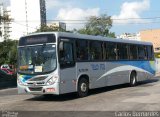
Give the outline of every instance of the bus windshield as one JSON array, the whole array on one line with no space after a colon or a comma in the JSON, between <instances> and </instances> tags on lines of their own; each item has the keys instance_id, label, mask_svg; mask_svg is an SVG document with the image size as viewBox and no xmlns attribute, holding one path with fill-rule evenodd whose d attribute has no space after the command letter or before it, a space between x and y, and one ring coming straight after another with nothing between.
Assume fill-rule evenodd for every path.
<instances>
[{"instance_id":1,"label":"bus windshield","mask_svg":"<svg viewBox=\"0 0 160 117\"><path fill-rule=\"evenodd\" d=\"M54 69L55 71L56 65L56 48L54 44L43 44L45 45L31 46L19 47L18 50L19 57L18 60L18 70L20 73L29 74L41 74L53 71Z\"/></svg>"}]
</instances>

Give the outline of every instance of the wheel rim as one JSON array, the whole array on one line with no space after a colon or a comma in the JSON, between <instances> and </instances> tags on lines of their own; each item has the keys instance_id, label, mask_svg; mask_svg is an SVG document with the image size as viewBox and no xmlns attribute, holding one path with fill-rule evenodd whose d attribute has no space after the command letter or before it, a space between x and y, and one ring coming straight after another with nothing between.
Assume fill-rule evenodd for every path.
<instances>
[{"instance_id":1,"label":"wheel rim","mask_svg":"<svg viewBox=\"0 0 160 117\"><path fill-rule=\"evenodd\" d=\"M132 84L135 84L136 83L136 79L134 75L132 82Z\"/></svg>"},{"instance_id":2,"label":"wheel rim","mask_svg":"<svg viewBox=\"0 0 160 117\"><path fill-rule=\"evenodd\" d=\"M81 90L82 92L86 92L87 88L87 87L86 83L82 83L81 86Z\"/></svg>"}]
</instances>

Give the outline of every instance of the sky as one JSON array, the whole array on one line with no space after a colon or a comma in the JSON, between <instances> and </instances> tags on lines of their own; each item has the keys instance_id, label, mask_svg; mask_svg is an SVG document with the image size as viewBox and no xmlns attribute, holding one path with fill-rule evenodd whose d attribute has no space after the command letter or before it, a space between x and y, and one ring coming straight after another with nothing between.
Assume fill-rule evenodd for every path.
<instances>
[{"instance_id":1,"label":"sky","mask_svg":"<svg viewBox=\"0 0 160 117\"><path fill-rule=\"evenodd\" d=\"M66 24L67 30L70 30L83 28L86 22L88 17L92 16L96 16L98 17L103 14L106 14L111 17L113 21L113 25L110 31L116 33L114 34L119 35L123 33L137 33L142 30L155 29L159 29L160 27L160 6L159 8L160 1L158 0L46 0L47 19L48 23L54 22L57 21L65 22ZM29 21L31 19L28 19L28 21L33 23L29 25L30 28L34 26L35 19L38 16L33 14L39 14L39 10L36 10L36 5L32 2L37 0L26 0L28 3L28 8L30 8L30 13L32 13L31 18L32 21ZM19 14L25 14L24 10L14 10L18 13L14 13L16 17L23 16ZM22 1L20 0L10 0L15 2L14 7L15 9L20 7L20 5L18 1ZM9 5L9 0L0 0L1 3L3 1L4 4ZM33 21L34 18L34 23ZM23 22L18 22L21 23Z\"/></svg>"},{"instance_id":2,"label":"sky","mask_svg":"<svg viewBox=\"0 0 160 117\"><path fill-rule=\"evenodd\" d=\"M113 21L113 25L111 29L111 32L115 32L116 36L117 35L124 33L137 33L142 30L155 29L156 29L160 28L160 6L159 8L160 1L158 0L46 0L47 16L47 18L48 22L57 21L67 22L67 30L71 30L75 28L79 28L78 29L83 27L88 17L93 16L99 16L102 14L106 14L111 17Z\"/></svg>"}]
</instances>

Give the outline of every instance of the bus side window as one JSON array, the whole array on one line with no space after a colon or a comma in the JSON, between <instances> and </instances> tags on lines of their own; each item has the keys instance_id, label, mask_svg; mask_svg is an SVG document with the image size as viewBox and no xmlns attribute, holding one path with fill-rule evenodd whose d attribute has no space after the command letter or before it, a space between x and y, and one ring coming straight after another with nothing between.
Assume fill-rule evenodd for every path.
<instances>
[{"instance_id":1,"label":"bus side window","mask_svg":"<svg viewBox=\"0 0 160 117\"><path fill-rule=\"evenodd\" d=\"M148 60L153 60L154 58L153 47L151 46L147 46L147 50L148 54L147 53L148 57Z\"/></svg>"},{"instance_id":2,"label":"bus side window","mask_svg":"<svg viewBox=\"0 0 160 117\"><path fill-rule=\"evenodd\" d=\"M60 63L62 67L69 67L71 64L71 67L74 63L73 47L73 43L67 42L63 42L63 46L62 44L63 47L61 47L60 52Z\"/></svg>"},{"instance_id":3,"label":"bus side window","mask_svg":"<svg viewBox=\"0 0 160 117\"><path fill-rule=\"evenodd\" d=\"M106 59L109 60L116 60L117 58L117 44L116 43L108 42L106 44L106 51L107 51L106 55Z\"/></svg>"},{"instance_id":4,"label":"bus side window","mask_svg":"<svg viewBox=\"0 0 160 117\"><path fill-rule=\"evenodd\" d=\"M143 60L147 59L146 56L147 58L145 50L145 46L141 45L139 45L138 48L138 56L139 60Z\"/></svg>"},{"instance_id":5,"label":"bus side window","mask_svg":"<svg viewBox=\"0 0 160 117\"><path fill-rule=\"evenodd\" d=\"M88 41L84 40L77 40L76 43L76 49L77 47L76 52L76 56L78 61L87 61L88 59Z\"/></svg>"},{"instance_id":6,"label":"bus side window","mask_svg":"<svg viewBox=\"0 0 160 117\"><path fill-rule=\"evenodd\" d=\"M102 52L103 54L102 45L104 43L97 41L90 41L90 49L89 56L90 60L91 60L95 61L93 60L100 61L102 60Z\"/></svg>"},{"instance_id":7,"label":"bus side window","mask_svg":"<svg viewBox=\"0 0 160 117\"><path fill-rule=\"evenodd\" d=\"M137 46L135 45L130 45L129 48L129 56L130 60L137 60L137 59L138 55L137 57L138 51Z\"/></svg>"},{"instance_id":8,"label":"bus side window","mask_svg":"<svg viewBox=\"0 0 160 117\"><path fill-rule=\"evenodd\" d=\"M117 51L118 59L121 60L125 60L123 59L127 60L128 58L128 48L127 44L120 43L118 44L117 45Z\"/></svg>"}]
</instances>

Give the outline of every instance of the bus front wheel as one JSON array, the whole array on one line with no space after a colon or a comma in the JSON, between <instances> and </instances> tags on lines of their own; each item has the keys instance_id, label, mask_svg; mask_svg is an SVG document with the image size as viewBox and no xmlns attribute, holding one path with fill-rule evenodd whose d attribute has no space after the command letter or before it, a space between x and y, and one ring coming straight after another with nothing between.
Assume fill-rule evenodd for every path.
<instances>
[{"instance_id":1,"label":"bus front wheel","mask_svg":"<svg viewBox=\"0 0 160 117\"><path fill-rule=\"evenodd\" d=\"M130 86L133 87L137 85L137 80L136 73L134 72L132 72L130 76Z\"/></svg>"},{"instance_id":2,"label":"bus front wheel","mask_svg":"<svg viewBox=\"0 0 160 117\"><path fill-rule=\"evenodd\" d=\"M78 97L84 97L88 95L89 85L88 80L86 78L82 78L79 80L78 87L78 92L77 90Z\"/></svg>"}]
</instances>

